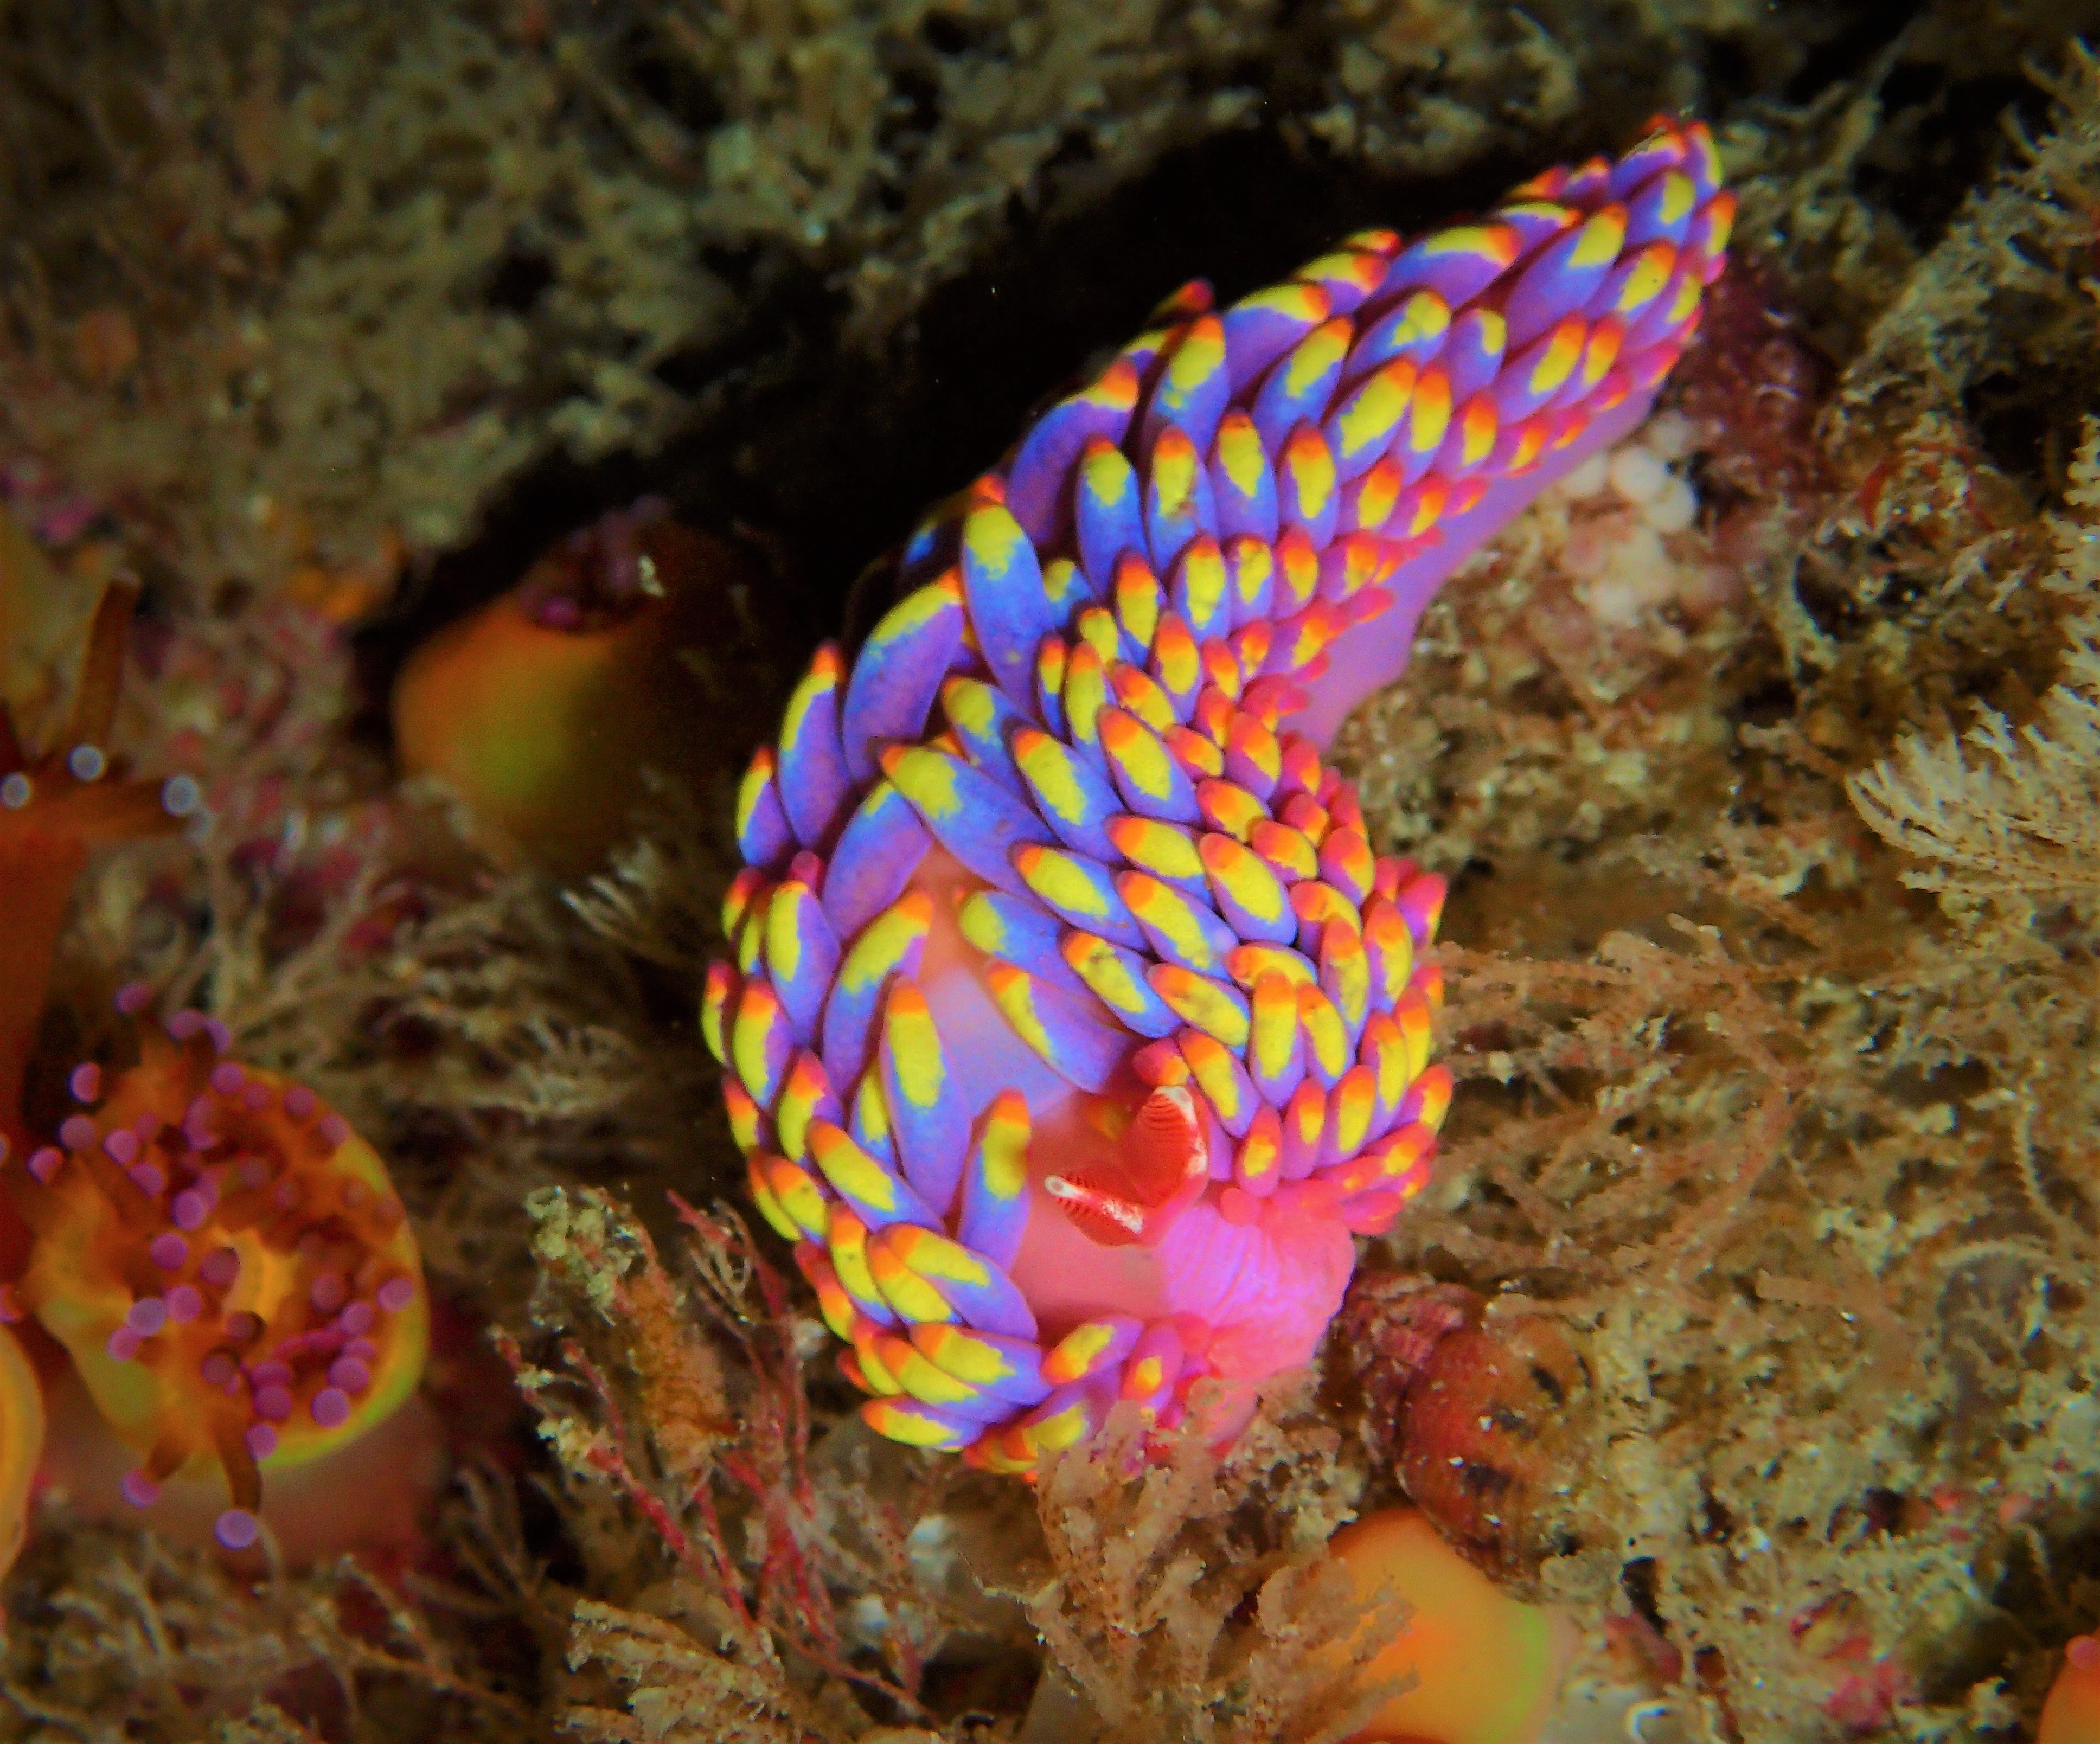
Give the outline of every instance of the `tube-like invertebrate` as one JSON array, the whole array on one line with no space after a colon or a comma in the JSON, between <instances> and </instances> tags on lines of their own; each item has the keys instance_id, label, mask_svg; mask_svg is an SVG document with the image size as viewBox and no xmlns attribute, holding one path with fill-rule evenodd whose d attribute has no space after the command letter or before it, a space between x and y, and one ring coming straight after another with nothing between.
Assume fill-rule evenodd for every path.
<instances>
[{"instance_id":1,"label":"tube-like invertebrate","mask_svg":"<svg viewBox=\"0 0 2100 1744\"><path fill-rule=\"evenodd\" d=\"M722 597L748 581L748 560L733 547L673 522L660 501L646 499L574 533L535 564L515 588L435 635L411 654L395 685L390 710L403 769L441 777L457 794L482 844L503 857L534 860L563 877L579 878L598 867L644 796L643 769L690 770L696 748L686 727L697 689L682 658L717 624Z\"/></svg>"},{"instance_id":2,"label":"tube-like invertebrate","mask_svg":"<svg viewBox=\"0 0 2100 1744\"><path fill-rule=\"evenodd\" d=\"M0 1326L0 1575L11 1568L27 1538L29 1504L45 1442L46 1415L40 1380L14 1333Z\"/></svg>"}]
</instances>

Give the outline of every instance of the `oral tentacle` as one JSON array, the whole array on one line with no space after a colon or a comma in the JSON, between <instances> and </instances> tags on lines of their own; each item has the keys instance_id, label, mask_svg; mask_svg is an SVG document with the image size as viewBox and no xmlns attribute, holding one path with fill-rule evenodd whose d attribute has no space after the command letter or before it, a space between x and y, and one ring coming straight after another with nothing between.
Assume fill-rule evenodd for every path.
<instances>
[{"instance_id":1,"label":"oral tentacle","mask_svg":"<svg viewBox=\"0 0 2100 1744\"><path fill-rule=\"evenodd\" d=\"M739 874L723 914L736 958L710 970L701 1014L759 1210L795 1249L880 1433L1015 1473L1090 1433L1118 1398L1174 1424L1200 1380L1223 1384L1202 1426L1229 1434L1261 1379L1308 1359L1349 1281L1356 1235L1383 1230L1429 1177L1451 1081L1429 1058L1441 975L1430 958L1443 880L1372 848L1355 795L1321 755L1342 716L1401 668L1417 615L1441 580L1546 486L1637 425L1697 324L1700 291L1719 272L1732 208L1705 128L1663 121L1630 153L1538 177L1481 221L1414 240L1371 230L1222 312L1201 283L1183 288L1096 378L1036 420L1004 462L930 513L894 561L895 601L852 659L822 650L739 795Z\"/></svg>"}]
</instances>

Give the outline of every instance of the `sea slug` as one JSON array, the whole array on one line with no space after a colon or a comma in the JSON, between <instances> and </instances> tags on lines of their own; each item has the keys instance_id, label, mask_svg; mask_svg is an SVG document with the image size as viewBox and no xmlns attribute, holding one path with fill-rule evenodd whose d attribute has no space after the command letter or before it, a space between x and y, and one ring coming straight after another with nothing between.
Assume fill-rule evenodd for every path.
<instances>
[{"instance_id":1,"label":"sea slug","mask_svg":"<svg viewBox=\"0 0 2100 1744\"><path fill-rule=\"evenodd\" d=\"M1185 286L1095 379L1036 420L1001 465L932 512L894 560L895 601L855 654L820 648L739 795L739 874L723 914L735 959L711 967L701 1011L758 1209L794 1248L880 1433L1014 1473L1088 1434L1117 1398L1229 1434L1264 1377L1306 1362L1343 1297L1358 1233L1383 1229L1426 1178L1451 1081L1430 1059L1441 880L1371 849L1355 795L1320 753L1350 707L1402 669L1416 616L1445 575L1546 485L1635 427L1697 324L1702 288L1720 273L1733 209L1706 127L1662 121L1628 154L1538 176L1480 221L1414 240L1370 230L1220 313L1202 282Z\"/></svg>"}]
</instances>

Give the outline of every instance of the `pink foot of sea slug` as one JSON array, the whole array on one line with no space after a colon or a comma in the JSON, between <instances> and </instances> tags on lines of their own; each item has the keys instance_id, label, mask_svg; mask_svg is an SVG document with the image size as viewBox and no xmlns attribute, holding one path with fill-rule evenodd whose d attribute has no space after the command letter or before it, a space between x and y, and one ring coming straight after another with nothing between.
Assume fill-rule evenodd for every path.
<instances>
[{"instance_id":1,"label":"pink foot of sea slug","mask_svg":"<svg viewBox=\"0 0 2100 1744\"><path fill-rule=\"evenodd\" d=\"M1636 427L1698 323L1702 288L1719 274L1733 210L1707 128L1663 121L1628 154L1538 176L1480 221L1409 241L1372 230L1220 312L1200 281L1183 288L1096 378L1038 418L1001 465L931 513L895 560L895 601L854 656L821 648L739 793L740 873L725 906L737 960L712 966L701 1014L760 1212L792 1243L876 1431L1012 1473L1090 1434L1119 1398L1178 1421L1198 1381L1213 1381L1204 1426L1229 1434L1261 1380L1308 1360L1352 1275L1355 1234L1382 1231L1425 1180L1452 1082L1428 1058L1441 983L1428 959L1443 881L1370 848L1356 797L1320 752L1354 703L1400 673L1419 610L1445 575L1549 483Z\"/></svg>"}]
</instances>

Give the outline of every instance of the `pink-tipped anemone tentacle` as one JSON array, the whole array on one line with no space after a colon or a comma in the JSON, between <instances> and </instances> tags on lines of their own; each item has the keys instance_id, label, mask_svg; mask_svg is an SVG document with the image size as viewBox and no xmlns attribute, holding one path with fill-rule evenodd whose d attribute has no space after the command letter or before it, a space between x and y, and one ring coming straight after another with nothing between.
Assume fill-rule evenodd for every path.
<instances>
[{"instance_id":1,"label":"pink-tipped anemone tentacle","mask_svg":"<svg viewBox=\"0 0 2100 1744\"><path fill-rule=\"evenodd\" d=\"M121 1491L134 1507L151 1507L168 1481L220 1478L230 1504L218 1513L214 1534L226 1549L245 1550L260 1533L265 1473L322 1460L366 1435L402 1407L419 1385L429 1346L429 1302L416 1239L382 1160L305 1086L228 1058L227 1027L201 1012L183 1009L137 1029L138 1062L117 1072L83 1062L68 1077L76 1111L5 1182L38 1237L20 1286L22 1302L68 1353L101 1419L137 1460ZM137 1015L151 1002L148 989L135 984L119 993L119 1011Z\"/></svg>"},{"instance_id":2,"label":"pink-tipped anemone tentacle","mask_svg":"<svg viewBox=\"0 0 2100 1744\"><path fill-rule=\"evenodd\" d=\"M1445 575L1548 483L1637 426L1698 322L1701 291L1720 272L1732 208L1706 128L1664 121L1625 157L1547 172L1480 221L1415 239L1370 231L1220 313L1202 283L1184 288L1097 377L1036 420L1001 466L932 513L897 558L895 600L853 659L820 650L739 795L742 871L724 909L736 960L712 966L701 1010L758 1209L794 1249L879 1432L1015 1473L1089 1434L1119 1398L1175 1423L1198 1380L1217 1381L1205 1427L1229 1434L1261 1380L1308 1361L1352 1275L1355 1235L1382 1231L1427 1179L1451 1081L1429 1058L1441 980L1430 959L1442 880L1371 848L1355 795L1321 753L1347 711L1401 671L1418 613Z\"/></svg>"}]
</instances>

